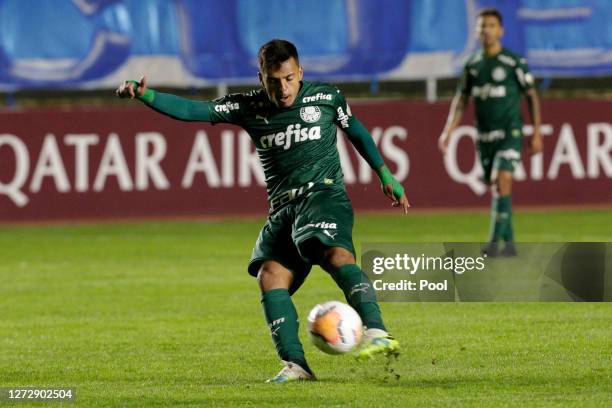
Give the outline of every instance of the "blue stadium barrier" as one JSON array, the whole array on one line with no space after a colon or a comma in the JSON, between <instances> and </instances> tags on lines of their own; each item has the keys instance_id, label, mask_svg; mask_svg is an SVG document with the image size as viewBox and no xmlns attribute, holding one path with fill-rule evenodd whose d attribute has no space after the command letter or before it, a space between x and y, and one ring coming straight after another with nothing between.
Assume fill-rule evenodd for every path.
<instances>
[{"instance_id":1,"label":"blue stadium barrier","mask_svg":"<svg viewBox=\"0 0 612 408\"><path fill-rule=\"evenodd\" d=\"M300 50L303 63L310 77L327 78L410 79L456 75L464 58L478 46L473 34L475 13L482 7L493 6L503 11L507 35L504 40L506 46L527 57L535 75L558 76L612 75L612 31L608 28L612 17L612 2L608 0L384 0L384 7L376 0L0 0L0 90L14 90L26 88L102 88L112 86L120 76L153 66L161 67L156 79L160 84L182 86L253 80L257 71L256 56L258 47L270 38L279 37L294 41Z\"/></svg>"}]
</instances>

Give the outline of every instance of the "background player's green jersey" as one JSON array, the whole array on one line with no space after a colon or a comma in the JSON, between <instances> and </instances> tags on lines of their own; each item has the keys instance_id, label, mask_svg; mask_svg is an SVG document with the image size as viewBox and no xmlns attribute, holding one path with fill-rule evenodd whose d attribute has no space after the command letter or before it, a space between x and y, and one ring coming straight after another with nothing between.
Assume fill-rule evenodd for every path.
<instances>
[{"instance_id":1,"label":"background player's green jersey","mask_svg":"<svg viewBox=\"0 0 612 408\"><path fill-rule=\"evenodd\" d=\"M476 111L476 126L480 132L487 132L503 129L521 129L523 122L520 106L521 93L533 87L534 83L533 77L529 70L525 59L518 56L504 47L501 52L491 57L486 56L483 50L479 50L470 57L465 65L459 85L459 90L463 95L474 99Z\"/></svg>"},{"instance_id":2,"label":"background player's green jersey","mask_svg":"<svg viewBox=\"0 0 612 408\"><path fill-rule=\"evenodd\" d=\"M271 103L263 89L241 94L231 94L213 101L209 108L212 121L239 125L247 131L256 147L264 171L269 199L289 190L306 186L310 183L323 183L343 186L343 176L336 144L337 125L345 129L351 126L354 119L344 97L336 87L323 83L304 81L293 105L286 108L279 108Z\"/></svg>"}]
</instances>

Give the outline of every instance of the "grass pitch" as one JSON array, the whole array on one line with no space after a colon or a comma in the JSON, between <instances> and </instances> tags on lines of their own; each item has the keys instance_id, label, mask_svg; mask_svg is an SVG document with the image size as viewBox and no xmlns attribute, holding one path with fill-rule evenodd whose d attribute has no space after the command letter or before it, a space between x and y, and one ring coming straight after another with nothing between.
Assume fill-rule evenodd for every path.
<instances>
[{"instance_id":1,"label":"grass pitch","mask_svg":"<svg viewBox=\"0 0 612 408\"><path fill-rule=\"evenodd\" d=\"M386 323L403 345L403 354L392 366L399 379L386 373L384 359L360 366L350 356L330 357L316 350L307 340L304 324L300 328L308 358L320 382L270 386L262 382L281 369L264 322L255 280L246 274L245 268L255 239L264 219L248 221L157 223L0 228L0 387L76 387L77 400L67 406L301 406L508 406L612 406L612 306L608 303L383 303L382 307ZM387 215L357 215L354 239L359 242L395 242L480 241L487 235L487 213ZM612 210L596 211L518 212L514 218L519 241L612 241ZM316 268L294 299L303 323L310 308L319 302L343 297L326 273Z\"/></svg>"}]
</instances>

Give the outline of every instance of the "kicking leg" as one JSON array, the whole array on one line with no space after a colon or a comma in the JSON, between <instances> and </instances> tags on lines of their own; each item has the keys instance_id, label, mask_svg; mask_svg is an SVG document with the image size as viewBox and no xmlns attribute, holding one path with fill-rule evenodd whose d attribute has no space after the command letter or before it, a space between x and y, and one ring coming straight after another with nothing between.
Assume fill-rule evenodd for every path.
<instances>
[{"instance_id":1,"label":"kicking leg","mask_svg":"<svg viewBox=\"0 0 612 408\"><path fill-rule=\"evenodd\" d=\"M357 356L360 359L371 357L376 354L397 354L399 350L399 343L388 334L384 325L374 289L369 279L355 262L355 258L351 252L341 247L326 247L316 239L309 242L310 250L315 252L314 258L323 269L330 274L343 292L348 303L357 311L366 327L364 338Z\"/></svg>"},{"instance_id":2,"label":"kicking leg","mask_svg":"<svg viewBox=\"0 0 612 408\"><path fill-rule=\"evenodd\" d=\"M343 292L347 301L359 314L365 326L369 329L378 329L387 331L383 323L379 306L376 299L376 295L369 279L356 264L353 254L341 247L327 247L321 251L319 263L324 270L329 273Z\"/></svg>"}]
</instances>

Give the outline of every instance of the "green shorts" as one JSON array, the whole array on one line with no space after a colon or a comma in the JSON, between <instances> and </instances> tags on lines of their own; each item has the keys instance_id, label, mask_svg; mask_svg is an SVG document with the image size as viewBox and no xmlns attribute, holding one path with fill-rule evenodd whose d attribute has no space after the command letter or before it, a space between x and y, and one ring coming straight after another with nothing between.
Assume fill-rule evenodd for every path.
<instances>
[{"instance_id":1,"label":"green shorts","mask_svg":"<svg viewBox=\"0 0 612 408\"><path fill-rule=\"evenodd\" d=\"M308 193L296 199L269 216L257 239L248 268L249 275L256 276L263 261L273 260L281 264L293 273L293 282L289 290L292 295L301 286L311 269L313 262L306 250L306 243L314 239L319 241L324 246L345 248L355 255L355 251L352 239L352 232L354 217L352 206L344 188L326 188Z\"/></svg>"},{"instance_id":2,"label":"green shorts","mask_svg":"<svg viewBox=\"0 0 612 408\"><path fill-rule=\"evenodd\" d=\"M492 140L483 140L480 133L476 145L482 168L484 172L483 181L488 184L495 180L498 171L503 170L513 172L517 164L520 162L523 139L522 133L520 129L515 128L504 131L497 131L487 133L492 134L497 132L501 132L502 138L492 138Z\"/></svg>"}]
</instances>

